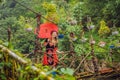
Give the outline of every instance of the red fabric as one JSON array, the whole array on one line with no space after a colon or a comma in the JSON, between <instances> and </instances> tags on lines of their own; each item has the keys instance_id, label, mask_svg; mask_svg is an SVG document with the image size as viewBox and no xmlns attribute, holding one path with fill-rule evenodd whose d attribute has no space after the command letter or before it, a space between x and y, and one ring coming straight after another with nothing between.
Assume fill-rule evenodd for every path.
<instances>
[{"instance_id":1,"label":"red fabric","mask_svg":"<svg viewBox=\"0 0 120 80\"><path fill-rule=\"evenodd\" d=\"M38 33L38 37L41 38L50 38L51 36L51 32L54 31L58 32L58 26L52 23L44 23L40 25L39 28L40 29Z\"/></svg>"},{"instance_id":2,"label":"red fabric","mask_svg":"<svg viewBox=\"0 0 120 80\"><path fill-rule=\"evenodd\" d=\"M58 62L58 57L56 53L56 48L55 48L52 54L53 54L53 64L55 67ZM43 65L49 65L47 57L47 55L48 54L44 53L43 60Z\"/></svg>"}]
</instances>

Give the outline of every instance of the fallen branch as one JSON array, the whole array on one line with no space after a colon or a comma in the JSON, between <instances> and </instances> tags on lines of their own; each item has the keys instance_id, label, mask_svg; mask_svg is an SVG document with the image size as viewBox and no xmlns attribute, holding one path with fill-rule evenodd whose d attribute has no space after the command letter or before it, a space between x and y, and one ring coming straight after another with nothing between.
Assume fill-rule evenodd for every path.
<instances>
[{"instance_id":1,"label":"fallen branch","mask_svg":"<svg viewBox=\"0 0 120 80\"><path fill-rule=\"evenodd\" d=\"M119 68L114 70L110 68L106 68L106 69L98 71L98 76L97 76L95 77L101 80L103 80L105 77L105 80L107 79L108 80L107 78L114 76L113 77L115 76L113 75L120 75L120 69ZM85 79L89 78L89 79L96 76L93 75L96 73L85 72L81 72L83 73L77 73L76 76L77 74L76 78L79 79ZM105 76L99 76L100 75L104 75ZM106 74L107 75L105 75L105 74Z\"/></svg>"}]
</instances>

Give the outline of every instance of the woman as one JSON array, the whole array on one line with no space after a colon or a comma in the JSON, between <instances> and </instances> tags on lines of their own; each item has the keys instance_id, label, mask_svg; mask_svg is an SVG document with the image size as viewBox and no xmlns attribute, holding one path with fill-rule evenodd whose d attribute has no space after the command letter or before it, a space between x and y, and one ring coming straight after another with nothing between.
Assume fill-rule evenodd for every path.
<instances>
[{"instance_id":1,"label":"woman","mask_svg":"<svg viewBox=\"0 0 120 80\"><path fill-rule=\"evenodd\" d=\"M46 46L46 52L44 54L43 61L43 65L47 65L56 66L58 62L58 58L56 53L57 49L58 39L57 40L58 33L56 31L52 31L51 34L51 38L47 38L44 43L44 46Z\"/></svg>"}]
</instances>

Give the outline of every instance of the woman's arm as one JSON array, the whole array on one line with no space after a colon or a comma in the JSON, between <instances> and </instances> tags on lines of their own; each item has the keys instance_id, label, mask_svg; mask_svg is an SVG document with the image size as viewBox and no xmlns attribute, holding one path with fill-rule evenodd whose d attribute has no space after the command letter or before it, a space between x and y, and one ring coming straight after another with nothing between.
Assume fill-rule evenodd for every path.
<instances>
[{"instance_id":1,"label":"woman's arm","mask_svg":"<svg viewBox=\"0 0 120 80\"><path fill-rule=\"evenodd\" d=\"M56 50L56 52L60 54L65 53L62 51Z\"/></svg>"},{"instance_id":2,"label":"woman's arm","mask_svg":"<svg viewBox=\"0 0 120 80\"><path fill-rule=\"evenodd\" d=\"M50 40L48 39L47 38L44 42L44 46L48 46L46 45L48 44Z\"/></svg>"}]
</instances>

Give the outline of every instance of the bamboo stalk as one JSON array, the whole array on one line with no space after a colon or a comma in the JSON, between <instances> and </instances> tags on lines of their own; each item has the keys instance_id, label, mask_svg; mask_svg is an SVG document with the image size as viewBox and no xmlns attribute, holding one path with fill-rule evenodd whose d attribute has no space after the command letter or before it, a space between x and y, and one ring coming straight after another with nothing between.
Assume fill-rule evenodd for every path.
<instances>
[{"instance_id":1,"label":"bamboo stalk","mask_svg":"<svg viewBox=\"0 0 120 80\"><path fill-rule=\"evenodd\" d=\"M2 45L0 45L0 50L4 51L2 52L7 52L9 56L13 57L14 59L23 64L26 66L26 65L30 65L28 62L21 57L16 54L8 49ZM55 80L51 77L47 76L47 74L36 67L35 66L31 66L31 68L32 70L37 72L45 78L45 79L50 80Z\"/></svg>"},{"instance_id":2,"label":"bamboo stalk","mask_svg":"<svg viewBox=\"0 0 120 80\"><path fill-rule=\"evenodd\" d=\"M8 49L2 45L0 45L0 49L1 48L3 52L7 52L9 56L10 56L19 61L20 63L27 64L28 62L24 60L24 59L20 57L16 54Z\"/></svg>"}]
</instances>

